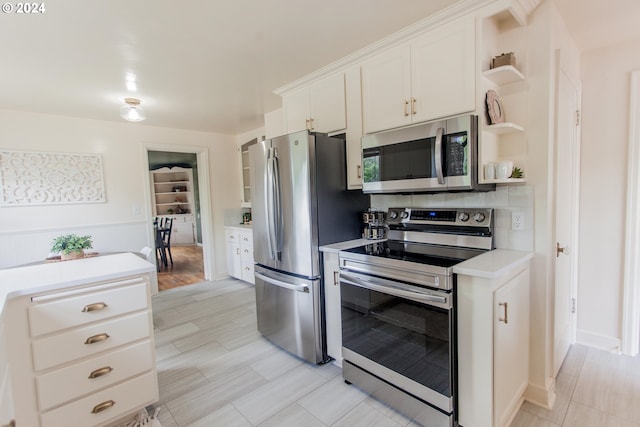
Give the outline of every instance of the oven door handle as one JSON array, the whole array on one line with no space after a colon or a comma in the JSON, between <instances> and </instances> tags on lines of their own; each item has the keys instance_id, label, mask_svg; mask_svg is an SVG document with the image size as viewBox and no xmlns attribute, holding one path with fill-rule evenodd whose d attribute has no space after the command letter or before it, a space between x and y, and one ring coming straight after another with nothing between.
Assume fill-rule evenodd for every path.
<instances>
[{"instance_id":1,"label":"oven door handle","mask_svg":"<svg viewBox=\"0 0 640 427\"><path fill-rule=\"evenodd\" d=\"M448 305L448 297L436 295L412 291L405 290L389 284L379 284L370 279L364 281L354 277L340 273L340 282L375 291L398 297L410 299L417 302L428 303L436 303L444 305Z\"/></svg>"}]
</instances>

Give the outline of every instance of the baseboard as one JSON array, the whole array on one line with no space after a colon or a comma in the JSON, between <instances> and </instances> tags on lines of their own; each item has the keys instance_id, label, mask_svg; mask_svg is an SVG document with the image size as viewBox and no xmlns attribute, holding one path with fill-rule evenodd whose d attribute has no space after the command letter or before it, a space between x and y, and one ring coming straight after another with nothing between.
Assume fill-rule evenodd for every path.
<instances>
[{"instance_id":1,"label":"baseboard","mask_svg":"<svg viewBox=\"0 0 640 427\"><path fill-rule=\"evenodd\" d=\"M621 339L609 336L578 329L576 339L577 343L596 348L616 353L619 353L621 348Z\"/></svg>"},{"instance_id":2,"label":"baseboard","mask_svg":"<svg viewBox=\"0 0 640 427\"><path fill-rule=\"evenodd\" d=\"M552 409L556 398L555 387L555 379L548 379L546 386L541 386L530 383L526 389L524 395L525 400L537 406L550 410Z\"/></svg>"}]
</instances>

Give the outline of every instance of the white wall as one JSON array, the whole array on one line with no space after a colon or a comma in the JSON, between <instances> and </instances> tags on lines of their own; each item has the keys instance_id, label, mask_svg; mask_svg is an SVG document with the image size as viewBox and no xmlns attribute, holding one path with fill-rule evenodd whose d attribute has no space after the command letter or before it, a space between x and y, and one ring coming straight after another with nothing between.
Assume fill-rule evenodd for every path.
<instances>
[{"instance_id":1,"label":"white wall","mask_svg":"<svg viewBox=\"0 0 640 427\"><path fill-rule=\"evenodd\" d=\"M582 166L581 193L580 250L578 300L578 340L592 345L609 346L617 345L621 337L623 273L627 179L627 162L629 131L630 72L640 68L640 39L584 53L581 60L583 86L581 168Z\"/></svg>"},{"instance_id":2,"label":"white wall","mask_svg":"<svg viewBox=\"0 0 640 427\"><path fill-rule=\"evenodd\" d=\"M144 146L150 144L182 145L192 147L207 147L209 155L210 180L214 246L212 253L215 277L226 276L226 266L224 246L224 209L237 206L238 177L237 173L235 136L154 127L124 122L111 122L4 110L0 110L0 150L18 150L52 152L102 154L107 203L93 204L16 207L0 207L0 268L42 260L48 255L52 237L67 232L87 233L94 235L94 250L101 252L138 250L146 245L153 247L150 229L150 200L146 200L149 192L145 187Z\"/></svg>"}]
</instances>

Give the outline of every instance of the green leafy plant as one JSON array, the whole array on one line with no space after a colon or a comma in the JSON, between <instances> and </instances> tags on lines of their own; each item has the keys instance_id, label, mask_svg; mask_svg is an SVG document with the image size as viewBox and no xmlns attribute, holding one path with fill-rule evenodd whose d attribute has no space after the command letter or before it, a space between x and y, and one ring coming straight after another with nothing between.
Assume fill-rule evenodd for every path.
<instances>
[{"instance_id":1,"label":"green leafy plant","mask_svg":"<svg viewBox=\"0 0 640 427\"><path fill-rule=\"evenodd\" d=\"M511 175L510 178L523 178L524 174L522 170L523 169L517 168L519 167L514 167Z\"/></svg>"},{"instance_id":2,"label":"green leafy plant","mask_svg":"<svg viewBox=\"0 0 640 427\"><path fill-rule=\"evenodd\" d=\"M91 236L87 235L83 236L79 236L75 234L69 234L56 237L52 243L51 250L52 252L68 254L75 252L79 252L84 250L92 248L92 240Z\"/></svg>"}]
</instances>

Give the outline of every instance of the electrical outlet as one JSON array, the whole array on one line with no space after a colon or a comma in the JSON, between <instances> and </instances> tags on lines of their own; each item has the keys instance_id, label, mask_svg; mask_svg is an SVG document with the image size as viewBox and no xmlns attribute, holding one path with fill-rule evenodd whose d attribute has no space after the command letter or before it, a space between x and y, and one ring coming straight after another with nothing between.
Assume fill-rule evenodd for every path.
<instances>
[{"instance_id":1,"label":"electrical outlet","mask_svg":"<svg viewBox=\"0 0 640 427\"><path fill-rule=\"evenodd\" d=\"M525 227L524 220L524 214L521 212L512 212L512 225L511 227L513 231L524 231Z\"/></svg>"}]
</instances>

